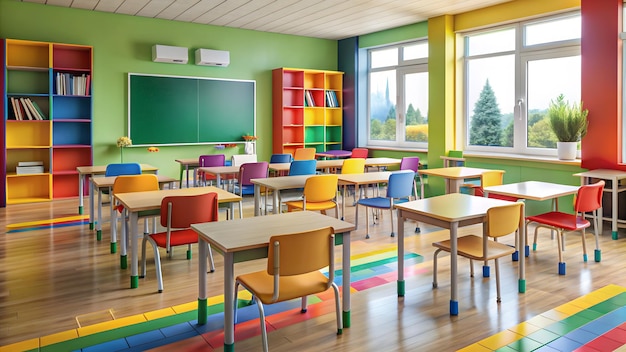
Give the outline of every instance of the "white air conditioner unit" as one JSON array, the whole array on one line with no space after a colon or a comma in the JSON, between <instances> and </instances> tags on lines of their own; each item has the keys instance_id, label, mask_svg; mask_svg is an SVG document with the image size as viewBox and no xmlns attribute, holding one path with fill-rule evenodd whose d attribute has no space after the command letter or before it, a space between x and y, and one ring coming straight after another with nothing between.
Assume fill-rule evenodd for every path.
<instances>
[{"instance_id":1,"label":"white air conditioner unit","mask_svg":"<svg viewBox=\"0 0 626 352\"><path fill-rule=\"evenodd\" d=\"M230 55L229 51L225 51L205 49L197 49L195 52L195 61L196 65L217 66L225 67L229 65L230 61Z\"/></svg>"},{"instance_id":2,"label":"white air conditioner unit","mask_svg":"<svg viewBox=\"0 0 626 352\"><path fill-rule=\"evenodd\" d=\"M157 62L175 63L182 64L188 64L188 48L182 47L171 46L161 45L154 45L152 48L152 61Z\"/></svg>"}]
</instances>

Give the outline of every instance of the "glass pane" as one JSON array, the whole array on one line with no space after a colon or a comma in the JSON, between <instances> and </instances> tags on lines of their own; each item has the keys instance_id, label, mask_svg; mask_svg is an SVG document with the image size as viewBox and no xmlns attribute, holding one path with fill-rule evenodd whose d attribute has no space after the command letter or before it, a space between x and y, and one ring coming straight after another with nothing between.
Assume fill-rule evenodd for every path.
<instances>
[{"instance_id":1,"label":"glass pane","mask_svg":"<svg viewBox=\"0 0 626 352\"><path fill-rule=\"evenodd\" d=\"M497 57L470 60L468 64L467 83L468 91L467 100L467 116L469 116L469 145L513 147L513 142L515 73L515 55L506 55Z\"/></svg>"},{"instance_id":2,"label":"glass pane","mask_svg":"<svg viewBox=\"0 0 626 352\"><path fill-rule=\"evenodd\" d=\"M370 74L370 96L369 103L370 119L369 138L373 140L383 140L396 141L396 70L388 70L390 71L374 72Z\"/></svg>"},{"instance_id":3,"label":"glass pane","mask_svg":"<svg viewBox=\"0 0 626 352\"><path fill-rule=\"evenodd\" d=\"M398 64L398 48L390 48L392 49L379 50L375 51L371 51L371 68L376 68L383 67L394 66Z\"/></svg>"},{"instance_id":4,"label":"glass pane","mask_svg":"<svg viewBox=\"0 0 626 352\"><path fill-rule=\"evenodd\" d=\"M428 43L424 42L425 43L420 43L403 47L403 60L412 60L417 59L428 58Z\"/></svg>"},{"instance_id":5,"label":"glass pane","mask_svg":"<svg viewBox=\"0 0 626 352\"><path fill-rule=\"evenodd\" d=\"M500 52L511 51L515 49L515 28L510 28L487 33L483 33L467 37L467 50L469 56L472 56Z\"/></svg>"},{"instance_id":6,"label":"glass pane","mask_svg":"<svg viewBox=\"0 0 626 352\"><path fill-rule=\"evenodd\" d=\"M412 142L428 142L428 72L421 72L404 75L404 85L405 95L404 99L406 106L405 118L406 124L405 129L405 140Z\"/></svg>"},{"instance_id":7,"label":"glass pane","mask_svg":"<svg viewBox=\"0 0 626 352\"><path fill-rule=\"evenodd\" d=\"M531 24L525 26L525 45L528 46L533 45L581 38L581 16L575 16L561 19L542 22Z\"/></svg>"},{"instance_id":8,"label":"glass pane","mask_svg":"<svg viewBox=\"0 0 626 352\"><path fill-rule=\"evenodd\" d=\"M535 148L556 148L557 139L550 129L547 114L547 109L551 101L561 94L565 95L565 100L572 103L581 101L581 57L577 56L527 61L527 78L528 86L527 90L528 100L527 104L528 128L527 146Z\"/></svg>"}]
</instances>

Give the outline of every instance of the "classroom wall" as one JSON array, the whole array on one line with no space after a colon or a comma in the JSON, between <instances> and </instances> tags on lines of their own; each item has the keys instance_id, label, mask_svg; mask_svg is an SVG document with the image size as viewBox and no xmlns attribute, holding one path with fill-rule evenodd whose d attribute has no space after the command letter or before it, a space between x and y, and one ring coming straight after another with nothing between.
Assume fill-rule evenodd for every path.
<instances>
[{"instance_id":1,"label":"classroom wall","mask_svg":"<svg viewBox=\"0 0 626 352\"><path fill-rule=\"evenodd\" d=\"M127 76L129 72L138 73L257 80L257 152L262 159L269 159L272 147L271 70L278 67L307 68L329 70L337 70L337 41L327 40L173 21L58 7L12 0L0 0L0 38L7 38L88 45L94 47L93 94L93 136L94 164L99 165L120 161L120 153L115 144L118 137L127 135ZM173 147L160 147L159 153L150 153L144 148L127 148L124 152L124 161L134 161L154 164L163 175L178 177L178 165L174 160L178 158L193 158L205 153L212 153L214 149L208 146L177 146ZM189 47L190 61L187 65L151 62L151 47L155 44ZM230 51L231 62L228 67L195 66L193 54L196 48L203 48ZM227 154L234 154L236 150L228 150Z\"/></svg>"}]
</instances>

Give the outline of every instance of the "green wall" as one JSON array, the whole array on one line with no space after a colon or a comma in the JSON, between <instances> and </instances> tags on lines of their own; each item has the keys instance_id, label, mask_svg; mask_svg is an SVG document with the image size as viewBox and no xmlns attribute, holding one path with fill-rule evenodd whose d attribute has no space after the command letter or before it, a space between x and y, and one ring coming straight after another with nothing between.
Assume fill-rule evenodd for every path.
<instances>
[{"instance_id":1,"label":"green wall","mask_svg":"<svg viewBox=\"0 0 626 352\"><path fill-rule=\"evenodd\" d=\"M262 159L269 159L272 147L271 70L280 67L306 68L328 70L337 70L337 41L327 40L173 21L58 7L10 0L0 0L0 37L6 38L88 45L94 48L93 94L94 98L93 130L94 164L100 165L119 161L120 155L115 143L118 137L127 135L127 73L138 73L257 80L257 152ZM212 146L177 146L173 147L160 147L159 153L150 153L144 148L127 148L124 152L124 161L134 161L153 164L165 175L177 177L179 165L173 160L180 158L194 158L199 155L213 152ZM156 63L151 61L151 48L155 44L189 47L189 63L185 65L180 64ZM231 63L228 67L195 66L193 53L198 48L203 48L229 51ZM232 154L236 150L230 150L226 153Z\"/></svg>"}]
</instances>

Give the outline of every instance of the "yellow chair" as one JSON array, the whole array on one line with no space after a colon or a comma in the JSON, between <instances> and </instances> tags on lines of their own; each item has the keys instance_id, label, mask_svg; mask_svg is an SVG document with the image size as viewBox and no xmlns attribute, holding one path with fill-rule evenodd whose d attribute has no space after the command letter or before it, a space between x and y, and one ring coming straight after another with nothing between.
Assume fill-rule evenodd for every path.
<instances>
[{"instance_id":1,"label":"yellow chair","mask_svg":"<svg viewBox=\"0 0 626 352\"><path fill-rule=\"evenodd\" d=\"M297 148L294 153L294 157L293 160L310 160L315 159L316 149L314 148Z\"/></svg>"},{"instance_id":2,"label":"yellow chair","mask_svg":"<svg viewBox=\"0 0 626 352\"><path fill-rule=\"evenodd\" d=\"M146 245L148 241L153 248L157 279L158 291L160 294L163 290L163 286L162 269L159 248L165 248L169 258L173 257L173 247L187 245L187 259L190 260L192 256L191 247L192 244L198 243L198 235L195 231L191 229L191 224L218 221L218 206L217 193L212 192L198 195L172 196L165 197L161 202L160 213L160 219L161 226L165 227L165 231L153 234L145 234L142 243L142 261L141 278L145 277L146 273ZM210 244L209 246L209 257L210 271L214 273L214 263Z\"/></svg>"},{"instance_id":3,"label":"yellow chair","mask_svg":"<svg viewBox=\"0 0 626 352\"><path fill-rule=\"evenodd\" d=\"M125 193L160 190L159 183L157 176L153 174L140 174L138 175L127 175L117 176L112 189L113 195L120 193ZM117 213L123 213L123 206L118 204L114 201L111 201L111 226L112 246L116 246ZM147 218L153 218L153 228L156 228L156 218L159 214L158 210L154 211L147 211L139 212L139 218L144 218L144 233L148 233L149 231ZM128 232L128 225L126 220L124 220L121 230L128 242L129 239ZM125 256L121 258L121 264L122 268L126 268L127 265Z\"/></svg>"},{"instance_id":4,"label":"yellow chair","mask_svg":"<svg viewBox=\"0 0 626 352\"><path fill-rule=\"evenodd\" d=\"M497 302L501 302L499 270L499 258L513 253L516 248L497 242L497 238L516 232L519 229L524 225L524 205L520 201L509 205L494 207L487 210L486 222L483 226L483 236L469 235L457 238L457 255L470 259L470 268L471 276L474 277L473 260L483 261L486 262L493 259L495 262L497 294ZM433 264L433 287L437 288L437 255L442 251L450 252L450 240L432 243L437 249L434 253ZM493 241L488 239L493 237ZM489 276L484 273L483 276Z\"/></svg>"},{"instance_id":5,"label":"yellow chair","mask_svg":"<svg viewBox=\"0 0 626 352\"><path fill-rule=\"evenodd\" d=\"M366 158L349 158L344 160L341 169L341 174L357 174L365 172L365 164ZM356 205L356 195L357 194L353 193L353 204ZM360 199L363 192L363 188L361 188L360 193L361 193L359 199ZM347 189L352 191L352 185ZM345 201L345 194L343 198Z\"/></svg>"},{"instance_id":6,"label":"yellow chair","mask_svg":"<svg viewBox=\"0 0 626 352\"><path fill-rule=\"evenodd\" d=\"M326 214L326 210L335 208L335 217L338 218L338 206L336 201L338 181L338 176L331 174L326 174L322 175L315 175L310 177L306 180L303 192L303 196L301 200L297 200L285 202L289 213L294 210L306 210L319 211L323 214Z\"/></svg>"},{"instance_id":7,"label":"yellow chair","mask_svg":"<svg viewBox=\"0 0 626 352\"><path fill-rule=\"evenodd\" d=\"M271 304L301 298L301 313L307 312L307 296L324 292L332 287L334 292L338 336L342 331L342 319L339 298L339 291L337 286L334 282L334 229L330 227L320 229L298 233L272 236L269 241L269 249L266 270L240 275L235 279L235 323L236 321L238 286L241 285L253 295L253 299L257 304L259 312L263 347L263 351L268 351L268 345L263 304ZM319 271L328 266L328 277Z\"/></svg>"}]
</instances>

